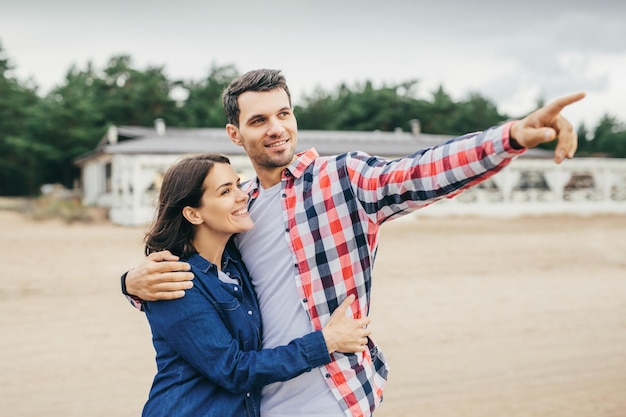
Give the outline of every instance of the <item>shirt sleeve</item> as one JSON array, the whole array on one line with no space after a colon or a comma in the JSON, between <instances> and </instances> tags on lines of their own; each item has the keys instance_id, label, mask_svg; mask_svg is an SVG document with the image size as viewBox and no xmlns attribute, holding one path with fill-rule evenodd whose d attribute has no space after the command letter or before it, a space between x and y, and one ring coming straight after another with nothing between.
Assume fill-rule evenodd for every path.
<instances>
[{"instance_id":1,"label":"shirt sleeve","mask_svg":"<svg viewBox=\"0 0 626 417\"><path fill-rule=\"evenodd\" d=\"M245 392L251 389L275 382L288 380L314 368L329 363L331 359L321 331L317 331L292 341L287 345L269 349L245 351L240 348L240 341L235 339L216 310L199 289L200 285L194 285L182 299L153 302L146 302L146 314L150 323L155 340L159 339L175 352L197 372L230 392Z\"/></svg>"},{"instance_id":2,"label":"shirt sleeve","mask_svg":"<svg viewBox=\"0 0 626 417\"><path fill-rule=\"evenodd\" d=\"M437 146L421 150L405 157L394 160L388 160L358 152L350 153L346 159L346 170L352 184L352 189L363 208L372 221L380 223L426 206L444 197L453 197L468 188L486 180L506 166L516 157L525 152L525 148L517 149L512 146L510 138L510 129L512 121L504 125L486 130L457 137Z\"/></svg>"}]
</instances>

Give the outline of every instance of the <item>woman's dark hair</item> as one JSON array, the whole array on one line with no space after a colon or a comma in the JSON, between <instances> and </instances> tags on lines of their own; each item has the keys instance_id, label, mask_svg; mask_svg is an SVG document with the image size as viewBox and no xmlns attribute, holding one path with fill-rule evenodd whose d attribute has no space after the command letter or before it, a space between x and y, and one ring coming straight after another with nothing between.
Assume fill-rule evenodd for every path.
<instances>
[{"instance_id":1,"label":"woman's dark hair","mask_svg":"<svg viewBox=\"0 0 626 417\"><path fill-rule=\"evenodd\" d=\"M285 79L280 70L266 69L258 69L246 73L236 78L227 86L222 95L224 110L228 123L239 126L239 119L240 111L238 103L238 97L242 94L248 91L262 92L269 91L279 88L284 90L288 97L290 107L291 105L291 96Z\"/></svg>"},{"instance_id":2,"label":"woman's dark hair","mask_svg":"<svg viewBox=\"0 0 626 417\"><path fill-rule=\"evenodd\" d=\"M160 191L155 221L145 236L145 255L162 250L168 250L176 256L187 257L197 252L193 246L192 242L194 235L194 226L183 216L182 211L184 207L189 206L196 208L200 206L204 188L203 183L215 163L222 163L231 164L227 156L211 153L206 153L195 156L186 157L168 169L165 173Z\"/></svg>"}]
</instances>

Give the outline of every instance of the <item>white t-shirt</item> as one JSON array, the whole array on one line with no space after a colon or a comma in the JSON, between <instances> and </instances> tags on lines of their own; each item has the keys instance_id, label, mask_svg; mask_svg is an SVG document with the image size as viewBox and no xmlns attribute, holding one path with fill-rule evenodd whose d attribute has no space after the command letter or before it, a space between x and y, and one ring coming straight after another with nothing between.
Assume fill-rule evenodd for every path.
<instances>
[{"instance_id":1,"label":"white t-shirt","mask_svg":"<svg viewBox=\"0 0 626 417\"><path fill-rule=\"evenodd\" d=\"M285 344L314 330L297 290L295 279L295 258L290 248L287 234L284 229L286 223L281 204L281 182L267 189L260 188L260 194L249 209L251 217L255 223L254 228L237 236L236 241L244 262L248 269L259 300L263 326L263 348L271 348ZM332 417L345 416L344 412L327 385L320 367L288 381L275 383L265 386L262 391L261 412L262 417L293 417L297 416L318 417Z\"/></svg>"}]
</instances>

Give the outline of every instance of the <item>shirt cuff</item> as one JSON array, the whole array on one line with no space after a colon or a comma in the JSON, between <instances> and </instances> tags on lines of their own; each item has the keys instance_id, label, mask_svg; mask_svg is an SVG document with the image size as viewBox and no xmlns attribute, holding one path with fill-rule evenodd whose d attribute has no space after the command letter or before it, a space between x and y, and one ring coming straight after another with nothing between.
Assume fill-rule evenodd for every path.
<instances>
[{"instance_id":1,"label":"shirt cuff","mask_svg":"<svg viewBox=\"0 0 626 417\"><path fill-rule=\"evenodd\" d=\"M503 125L502 133L502 137L503 147L506 152L511 154L518 155L524 153L528 148L523 147L511 138L510 133L512 125L515 121L511 121Z\"/></svg>"},{"instance_id":2,"label":"shirt cuff","mask_svg":"<svg viewBox=\"0 0 626 417\"><path fill-rule=\"evenodd\" d=\"M328 352L328 348L325 341L322 331L319 330L308 334L303 337L303 341L310 364L313 367L318 367L327 364L331 362L331 358Z\"/></svg>"}]
</instances>

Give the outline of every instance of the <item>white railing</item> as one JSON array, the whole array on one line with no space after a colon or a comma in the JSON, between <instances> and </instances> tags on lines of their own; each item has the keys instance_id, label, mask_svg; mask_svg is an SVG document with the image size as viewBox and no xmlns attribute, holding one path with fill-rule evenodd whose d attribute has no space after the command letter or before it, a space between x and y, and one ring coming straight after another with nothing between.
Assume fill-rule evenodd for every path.
<instances>
[{"instance_id":1,"label":"white railing","mask_svg":"<svg viewBox=\"0 0 626 417\"><path fill-rule=\"evenodd\" d=\"M416 212L416 215L440 216L457 215L500 216L510 217L523 215L562 214L590 215L595 214L626 214L626 159L584 158L576 158L557 165L551 160L527 159L518 159L485 182L466 191L451 199L445 199Z\"/></svg>"},{"instance_id":2,"label":"white railing","mask_svg":"<svg viewBox=\"0 0 626 417\"><path fill-rule=\"evenodd\" d=\"M554 214L626 214L626 159L578 158L556 165L552 160L518 159L485 182L466 191L451 199L445 199L418 211L413 215L448 216L452 215L507 216ZM123 225L142 225L153 219L158 188L158 177L179 157L170 155L164 156L136 156L118 155L114 157L116 168L113 172L110 213L110 219L115 223ZM252 172L249 161L243 157L233 159L233 166L246 179Z\"/></svg>"}]
</instances>

